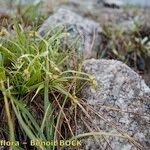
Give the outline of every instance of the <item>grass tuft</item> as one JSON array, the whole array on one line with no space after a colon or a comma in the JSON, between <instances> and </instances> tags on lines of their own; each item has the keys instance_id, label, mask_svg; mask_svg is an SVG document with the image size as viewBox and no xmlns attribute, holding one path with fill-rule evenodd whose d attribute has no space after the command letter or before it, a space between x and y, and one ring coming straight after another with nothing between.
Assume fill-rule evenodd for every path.
<instances>
[{"instance_id":1,"label":"grass tuft","mask_svg":"<svg viewBox=\"0 0 150 150\"><path fill-rule=\"evenodd\" d=\"M40 37L36 32L30 31L25 31L23 27L19 24L15 23L14 28L14 35L10 34L9 38L4 39L4 38L1 39L0 52L0 84L1 82L0 91L2 92L3 98L1 98L1 103L0 105L5 104L5 109L7 117L8 122L8 126L3 122L1 126L5 127L6 132L9 127L9 132L7 134L6 139L12 141L18 140L16 141L40 140L44 141L51 140L58 140L67 138L62 133L61 129L65 120L67 123L67 127L70 131L70 132L73 137L73 132L71 128L69 123L67 114L69 114L69 108L77 104L78 100L77 95L79 91L79 88L83 81L87 82L91 80L89 76L81 71L81 64L76 61L76 70L73 70L71 64L68 64L72 57L73 53L66 49L59 51L60 47L61 39L65 33L59 32L55 34L50 34L50 36ZM46 149L55 149L55 146L48 147L44 146L34 146L43 150ZM22 144L20 144L20 148L27 148ZM2 130L1 133L6 135ZM18 135L18 129L20 133Z\"/></svg>"}]
</instances>

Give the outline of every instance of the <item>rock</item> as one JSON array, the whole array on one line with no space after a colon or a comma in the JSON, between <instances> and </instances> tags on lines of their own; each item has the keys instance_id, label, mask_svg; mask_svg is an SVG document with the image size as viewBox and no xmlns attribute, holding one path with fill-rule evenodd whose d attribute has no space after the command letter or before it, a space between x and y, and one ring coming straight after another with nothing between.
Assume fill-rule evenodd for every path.
<instances>
[{"instance_id":1,"label":"rock","mask_svg":"<svg viewBox=\"0 0 150 150\"><path fill-rule=\"evenodd\" d=\"M102 25L107 23L107 24L111 22L120 27L125 28L125 30L132 29L132 28L134 25L134 19L137 18L140 20L140 24L142 24L142 25L146 22L150 22L148 18L149 18L149 9L146 9L142 7L138 8L134 7L122 7L120 6L125 6L129 3L134 3L135 5L137 4L133 1L135 0L126 0L66 0L68 1L63 3L57 2L59 3L55 6L54 6L53 10L56 10L61 7L62 8L70 10L79 14L87 18L87 17L94 20ZM139 3L145 3L144 1L140 1ZM121 8L119 9L114 9L114 7ZM109 9L108 7L109 5Z\"/></svg>"},{"instance_id":2,"label":"rock","mask_svg":"<svg viewBox=\"0 0 150 150\"><path fill-rule=\"evenodd\" d=\"M8 19L8 18L14 17L16 15L16 11L12 9L9 8L4 6L0 6L0 18L1 20L5 18ZM2 22L2 21L1 22Z\"/></svg>"},{"instance_id":3,"label":"rock","mask_svg":"<svg viewBox=\"0 0 150 150\"><path fill-rule=\"evenodd\" d=\"M82 103L83 106L87 112L88 112L89 116L85 115L81 109L77 118L77 133L82 134L91 131L96 131L94 132L102 131L113 134L114 136L102 136L94 138L94 137L86 137L82 139L83 147L80 148L80 150L91 150L102 149L125 150L137 150L135 149L148 150L150 147L150 132L149 128L150 114L150 89L145 83L143 79L139 75L126 65L119 61L113 60L100 60L90 59L85 61L84 62L83 67L85 72L90 74L94 76L97 82L97 87L96 89L90 85L82 90L82 94L86 103ZM115 136L115 135L119 135L130 136L127 138L123 138ZM89 108L92 107L94 111ZM97 115L93 112L96 111Z\"/></svg>"},{"instance_id":4,"label":"rock","mask_svg":"<svg viewBox=\"0 0 150 150\"><path fill-rule=\"evenodd\" d=\"M103 21L103 15L108 15L109 18L111 18L111 16L116 14L116 10L118 13L118 9L113 9L113 6L111 9L111 5L109 8L104 6L108 4L103 0L81 0L83 1L79 0L69 0L68 2L60 6L66 9L72 10L73 11L83 16L85 16L91 18L95 20L101 20L102 23ZM120 17L120 10L116 17L118 18L118 14ZM59 5L56 7L60 7ZM105 16L104 17L105 19Z\"/></svg>"},{"instance_id":5,"label":"rock","mask_svg":"<svg viewBox=\"0 0 150 150\"><path fill-rule=\"evenodd\" d=\"M120 0L104 0L103 5L104 3L104 6L108 7L119 8L125 4Z\"/></svg>"},{"instance_id":6,"label":"rock","mask_svg":"<svg viewBox=\"0 0 150 150\"><path fill-rule=\"evenodd\" d=\"M144 7L150 7L150 1L148 0L141 0L143 1L139 0L104 0L104 5L108 6L112 7L110 6L119 7L129 5L133 6Z\"/></svg>"},{"instance_id":7,"label":"rock","mask_svg":"<svg viewBox=\"0 0 150 150\"><path fill-rule=\"evenodd\" d=\"M81 0L83 1L79 0L69 0L68 3L68 4L72 5L71 4L77 7L81 7L86 9L89 10L93 10L97 5L102 4L102 0L97 1L99 0L91 0L93 1L89 0Z\"/></svg>"},{"instance_id":8,"label":"rock","mask_svg":"<svg viewBox=\"0 0 150 150\"><path fill-rule=\"evenodd\" d=\"M150 1L148 0L121 0L124 4L125 5L139 6L142 7L150 7Z\"/></svg>"},{"instance_id":9,"label":"rock","mask_svg":"<svg viewBox=\"0 0 150 150\"><path fill-rule=\"evenodd\" d=\"M81 1L77 0L78 1L72 0L71 0L61 6L62 8L71 10L81 15L86 17L91 18L100 23L100 25L111 23L112 25L112 23L116 25L120 28L122 28L126 30L131 29L135 26L135 18L138 20L140 20L140 24L142 24L146 21L148 17L146 18L145 19L146 13L149 17L149 11L146 10L141 8L138 8L138 11L135 11L135 8L127 8L125 9L121 7L125 3L120 0L116 1L117 0L106 0L108 1L102 0L98 1L94 0L93 1L85 0ZM119 9L114 9L114 7L121 8ZM60 7L59 4L58 7Z\"/></svg>"},{"instance_id":10,"label":"rock","mask_svg":"<svg viewBox=\"0 0 150 150\"><path fill-rule=\"evenodd\" d=\"M79 43L77 47L76 48L78 51L83 52L84 59L92 57L94 54L99 48L101 41L101 29L98 23L95 22L91 20L84 18L77 14L71 11L66 9L60 8L52 15L46 20L40 28L38 32L39 32L39 34L43 36L46 33L51 29L52 29L57 26L58 27L63 27L65 30L65 32L70 33L64 38L63 39L63 43L69 46L79 38Z\"/></svg>"},{"instance_id":11,"label":"rock","mask_svg":"<svg viewBox=\"0 0 150 150\"><path fill-rule=\"evenodd\" d=\"M5 150L3 146L0 146L0 150Z\"/></svg>"}]
</instances>

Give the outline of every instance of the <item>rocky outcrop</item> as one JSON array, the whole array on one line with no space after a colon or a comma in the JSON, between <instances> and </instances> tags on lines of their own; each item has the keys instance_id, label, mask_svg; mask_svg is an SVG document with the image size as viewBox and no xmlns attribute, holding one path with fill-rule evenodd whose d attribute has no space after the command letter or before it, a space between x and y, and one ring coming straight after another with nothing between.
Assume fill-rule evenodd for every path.
<instances>
[{"instance_id":1,"label":"rocky outcrop","mask_svg":"<svg viewBox=\"0 0 150 150\"><path fill-rule=\"evenodd\" d=\"M57 26L58 27L63 28L65 33L66 33L62 40L64 42L62 43L68 46L68 47L77 41L78 41L78 44L74 45L75 49L76 49L80 52L84 52L83 53L84 58L89 58L96 52L99 47L101 43L101 29L99 26L99 24L91 20L84 18L77 14L69 10L60 8L52 15L45 21L39 30L39 34L43 36L46 33L52 29Z\"/></svg>"},{"instance_id":2,"label":"rocky outcrop","mask_svg":"<svg viewBox=\"0 0 150 150\"><path fill-rule=\"evenodd\" d=\"M77 120L77 133L80 134L90 131L101 132L106 132L112 135L104 135L102 134L99 138L98 136L85 138L82 140L83 146L80 150L112 149L115 150L134 150L138 149L145 150L150 148L150 132L149 128L150 114L149 110L150 108L150 89L146 85L144 81L141 77L126 65L119 61L113 60L98 60L92 59L85 61L83 67L85 72L90 74L94 76L96 80L97 84L96 89L89 85L85 88L82 92L84 99L81 103L83 106L82 111L79 113L80 115ZM88 114L88 115L83 111L83 107ZM119 137L121 135L124 137Z\"/></svg>"}]
</instances>

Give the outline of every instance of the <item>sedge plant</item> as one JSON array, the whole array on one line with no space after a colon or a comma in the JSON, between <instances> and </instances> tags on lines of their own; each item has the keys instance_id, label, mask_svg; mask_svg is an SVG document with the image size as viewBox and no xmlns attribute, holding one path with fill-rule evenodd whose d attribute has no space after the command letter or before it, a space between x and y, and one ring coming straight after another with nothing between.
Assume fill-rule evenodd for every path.
<instances>
[{"instance_id":1,"label":"sedge plant","mask_svg":"<svg viewBox=\"0 0 150 150\"><path fill-rule=\"evenodd\" d=\"M81 72L81 63L77 64L76 70L71 69L71 65L68 66L69 59L72 57L73 53L67 50L60 52L61 39L65 34L60 30L54 34L48 36L42 37L35 32L27 32L23 29L21 25L15 24L14 28L15 34L10 36L6 39L1 38L0 51L0 92L1 97L0 99L1 103L0 106L2 111L4 103L5 110L0 113L5 116L6 120L2 121L1 126L5 131L1 131L2 135L5 135L5 139L12 142L19 141L19 145L16 146L12 144L11 147L13 149L33 149L35 148L44 150L47 149L55 149L56 144L49 147L45 146L39 146L31 147L23 143L23 141L28 141L32 140L45 141L62 139L67 138L62 135L61 130L62 118L66 118L65 119L67 123L67 127L73 137L73 133L68 121L67 116L70 110L69 107L77 104L78 102L76 94L77 94L77 90L80 86L81 82L87 82L91 80L88 74Z\"/></svg>"}]
</instances>

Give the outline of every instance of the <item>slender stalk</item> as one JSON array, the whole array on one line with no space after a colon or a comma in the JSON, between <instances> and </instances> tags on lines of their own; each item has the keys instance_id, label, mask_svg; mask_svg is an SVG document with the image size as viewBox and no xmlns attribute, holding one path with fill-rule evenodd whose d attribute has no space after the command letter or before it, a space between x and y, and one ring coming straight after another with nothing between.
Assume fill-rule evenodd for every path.
<instances>
[{"instance_id":1,"label":"slender stalk","mask_svg":"<svg viewBox=\"0 0 150 150\"><path fill-rule=\"evenodd\" d=\"M3 96L4 97L5 109L8 121L9 130L10 136L10 141L15 141L14 130L12 119L10 114L10 110L7 96L6 91L4 84L4 83L1 79L0 83Z\"/></svg>"}]
</instances>

